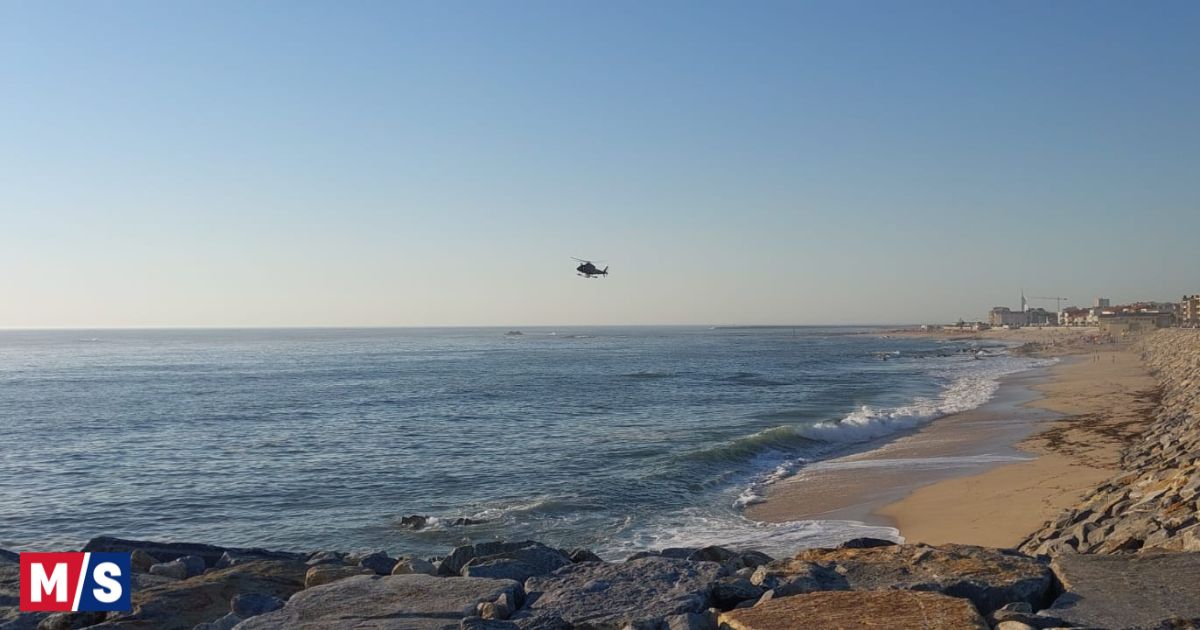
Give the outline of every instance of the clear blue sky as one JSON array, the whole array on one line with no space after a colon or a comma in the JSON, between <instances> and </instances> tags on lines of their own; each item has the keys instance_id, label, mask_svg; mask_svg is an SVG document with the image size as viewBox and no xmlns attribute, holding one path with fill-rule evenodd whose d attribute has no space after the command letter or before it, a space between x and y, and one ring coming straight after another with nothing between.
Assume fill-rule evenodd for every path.
<instances>
[{"instance_id":1,"label":"clear blue sky","mask_svg":"<svg viewBox=\"0 0 1200 630\"><path fill-rule=\"evenodd\" d=\"M1200 3L1192 2L270 2L0 2L0 327L175 326L913 322L981 318L992 304L1016 305L1018 291L1090 300L1174 299L1200 290ZM570 256L604 258L614 273L606 280L576 278Z\"/></svg>"}]
</instances>

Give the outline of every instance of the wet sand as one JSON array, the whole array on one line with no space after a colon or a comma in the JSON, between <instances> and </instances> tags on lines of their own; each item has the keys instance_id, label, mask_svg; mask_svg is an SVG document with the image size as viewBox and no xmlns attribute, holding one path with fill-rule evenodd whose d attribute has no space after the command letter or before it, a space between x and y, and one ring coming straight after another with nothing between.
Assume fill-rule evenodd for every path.
<instances>
[{"instance_id":1,"label":"wet sand","mask_svg":"<svg viewBox=\"0 0 1200 630\"><path fill-rule=\"evenodd\" d=\"M1067 343L1058 351L1070 354L1059 364L1004 380L995 398L981 408L935 420L916 432L873 450L816 464L768 490L766 501L746 509L749 518L774 522L810 519L847 519L896 527L908 542L954 542L1005 547L1013 546L1059 511L1077 502L1086 492L1115 472L1121 448L1137 431L1154 405L1154 383L1137 355L1124 344L1080 348Z\"/></svg>"}]
</instances>

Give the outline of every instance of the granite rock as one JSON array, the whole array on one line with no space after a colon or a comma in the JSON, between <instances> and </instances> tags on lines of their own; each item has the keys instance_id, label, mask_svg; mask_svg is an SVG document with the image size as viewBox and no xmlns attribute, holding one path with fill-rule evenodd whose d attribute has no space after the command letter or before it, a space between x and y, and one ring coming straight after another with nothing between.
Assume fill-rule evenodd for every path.
<instances>
[{"instance_id":1,"label":"granite rock","mask_svg":"<svg viewBox=\"0 0 1200 630\"><path fill-rule=\"evenodd\" d=\"M777 562L758 568L762 573L759 583L770 586L778 592L785 580L801 578L800 591L844 589L856 590L903 589L940 592L948 595L970 599L982 613L988 614L1011 602L1025 602L1036 608L1045 603L1054 579L1048 567L1034 559L1011 551L964 545L946 545L935 547L917 544L853 548L804 550L791 559Z\"/></svg>"},{"instance_id":2,"label":"granite rock","mask_svg":"<svg viewBox=\"0 0 1200 630\"><path fill-rule=\"evenodd\" d=\"M668 616L692 613L704 613L709 607L714 584L726 572L720 565L710 562L696 562L656 556L619 563L583 563L566 566L549 575L530 578L526 583L529 601L526 608L518 613L518 617L557 617L571 624L598 629L610 628L617 629L629 625L635 628L655 628Z\"/></svg>"},{"instance_id":3,"label":"granite rock","mask_svg":"<svg viewBox=\"0 0 1200 630\"><path fill-rule=\"evenodd\" d=\"M112 613L106 621L94 628L136 630L189 630L200 624L214 622L230 613L233 598L239 594L256 593L286 599L302 588L306 566L300 561L257 560L222 569L210 570L201 575L142 590L135 588L132 595L132 611L128 613Z\"/></svg>"},{"instance_id":4,"label":"granite rock","mask_svg":"<svg viewBox=\"0 0 1200 630\"><path fill-rule=\"evenodd\" d=\"M1072 625L1113 628L1155 628L1176 623L1178 627L1187 627L1186 623L1200 624L1200 553L1158 553L1127 555L1082 555L1072 554L1055 557L1051 565L1065 592L1058 597L1049 608L1040 612L1059 618Z\"/></svg>"},{"instance_id":5,"label":"granite rock","mask_svg":"<svg viewBox=\"0 0 1200 630\"><path fill-rule=\"evenodd\" d=\"M309 566L305 574L304 583L305 589L323 585L343 579L360 575L377 575L373 570L355 566L324 564Z\"/></svg>"},{"instance_id":6,"label":"granite rock","mask_svg":"<svg viewBox=\"0 0 1200 630\"><path fill-rule=\"evenodd\" d=\"M760 606L738 609L720 614L718 621L721 628L731 630L779 630L853 628L882 628L934 630L988 630L989 626L968 600L932 592L904 590L883 590L879 591L830 591L773 599Z\"/></svg>"},{"instance_id":7,"label":"granite rock","mask_svg":"<svg viewBox=\"0 0 1200 630\"><path fill-rule=\"evenodd\" d=\"M494 601L506 595L519 602L524 594L521 585L514 581L410 574L385 576L361 575L301 591L294 596L279 610L250 618L238 626L238 630L288 630L352 628L371 628L375 630L438 630L458 628L463 618L474 617L478 603Z\"/></svg>"}]
</instances>

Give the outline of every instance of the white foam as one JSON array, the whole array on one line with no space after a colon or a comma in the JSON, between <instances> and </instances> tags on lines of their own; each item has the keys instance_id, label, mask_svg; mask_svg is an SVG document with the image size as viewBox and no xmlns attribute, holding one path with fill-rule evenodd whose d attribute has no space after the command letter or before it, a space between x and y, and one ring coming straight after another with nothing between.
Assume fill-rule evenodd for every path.
<instances>
[{"instance_id":1,"label":"white foam","mask_svg":"<svg viewBox=\"0 0 1200 630\"><path fill-rule=\"evenodd\" d=\"M908 405L892 408L877 408L865 405L839 420L822 422L797 427L797 432L805 437L828 442L860 442L875 439L895 432L914 428L933 419L976 408L986 403L997 391L1001 377L1054 362L1054 360L1025 359L1010 357L998 357L980 361L964 360L937 370L953 379L937 398L918 398Z\"/></svg>"},{"instance_id":2,"label":"white foam","mask_svg":"<svg viewBox=\"0 0 1200 630\"><path fill-rule=\"evenodd\" d=\"M968 467L992 463L1012 463L1032 460L1034 457L1007 455L983 454L980 455L915 458L898 458L843 461L833 460L815 463L805 469L807 471L834 470L850 470L880 468L941 469L961 467Z\"/></svg>"},{"instance_id":3,"label":"white foam","mask_svg":"<svg viewBox=\"0 0 1200 630\"><path fill-rule=\"evenodd\" d=\"M896 528L869 525L856 521L814 520L777 523L758 522L736 515L719 515L707 514L697 508L689 508L668 516L669 522L650 523L610 543L599 551L601 556L612 559L623 558L636 551L674 547L700 547L708 545L717 545L740 550L756 549L776 557L788 556L803 548L822 547L833 547L853 538L868 537L904 541Z\"/></svg>"},{"instance_id":4,"label":"white foam","mask_svg":"<svg viewBox=\"0 0 1200 630\"><path fill-rule=\"evenodd\" d=\"M765 501L765 491L767 486L792 476L803 467L807 460L800 458L786 460L769 472L759 476L735 499L733 505L734 509L741 509L753 504Z\"/></svg>"},{"instance_id":5,"label":"white foam","mask_svg":"<svg viewBox=\"0 0 1200 630\"><path fill-rule=\"evenodd\" d=\"M1056 363L1058 359L1035 359L1001 356L985 360L962 358L938 366L930 373L948 378L950 383L936 399L920 398L905 406L888 409L880 409L864 406L839 420L792 427L776 427L773 432L787 431L811 439L834 443L848 443L868 441L902 430L914 428L933 419L979 407L988 402L999 388L999 379L1011 374ZM920 467L942 468L995 462L1024 461L1021 457L990 455L899 460L895 459L854 462L819 462L810 468ZM755 478L734 500L733 507L738 510L765 501L766 490L772 484L797 474L806 464L806 460L797 458L778 464L774 469Z\"/></svg>"}]
</instances>

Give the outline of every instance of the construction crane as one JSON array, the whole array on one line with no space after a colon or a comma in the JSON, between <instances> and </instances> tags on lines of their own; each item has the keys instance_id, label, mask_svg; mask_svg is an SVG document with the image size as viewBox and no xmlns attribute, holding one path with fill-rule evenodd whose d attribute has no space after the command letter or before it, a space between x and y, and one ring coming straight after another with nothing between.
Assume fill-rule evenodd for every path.
<instances>
[{"instance_id":1,"label":"construction crane","mask_svg":"<svg viewBox=\"0 0 1200 630\"><path fill-rule=\"evenodd\" d=\"M1056 303L1056 312L1061 312L1061 301L1069 301L1069 298L1063 297L1041 297L1033 296L1028 299L1047 300L1054 300Z\"/></svg>"}]
</instances>

